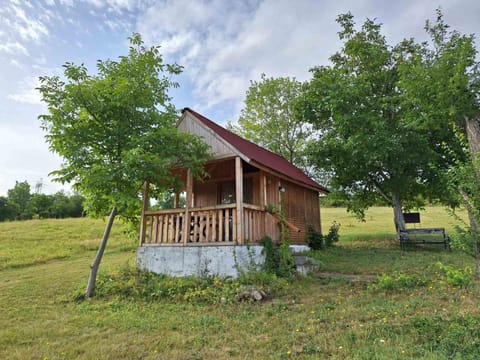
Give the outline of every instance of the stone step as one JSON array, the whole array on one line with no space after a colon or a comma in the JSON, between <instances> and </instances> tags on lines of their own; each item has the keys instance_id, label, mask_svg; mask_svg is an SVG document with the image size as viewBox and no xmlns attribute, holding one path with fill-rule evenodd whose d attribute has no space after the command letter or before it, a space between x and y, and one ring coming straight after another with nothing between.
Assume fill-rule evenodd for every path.
<instances>
[{"instance_id":1,"label":"stone step","mask_svg":"<svg viewBox=\"0 0 480 360\"><path fill-rule=\"evenodd\" d=\"M322 265L323 265L321 261L307 256L301 256L297 255L296 257L294 254L294 258L296 263L296 268L299 273L303 275L308 275L313 273L317 273L321 269Z\"/></svg>"}]
</instances>

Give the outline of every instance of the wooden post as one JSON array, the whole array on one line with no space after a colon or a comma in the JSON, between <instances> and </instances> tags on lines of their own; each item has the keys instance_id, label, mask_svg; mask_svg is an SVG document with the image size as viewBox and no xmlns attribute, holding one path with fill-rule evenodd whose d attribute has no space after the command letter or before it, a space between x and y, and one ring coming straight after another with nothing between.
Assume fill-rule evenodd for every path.
<instances>
[{"instance_id":1,"label":"wooden post","mask_svg":"<svg viewBox=\"0 0 480 360\"><path fill-rule=\"evenodd\" d=\"M267 204L267 183L266 174L262 171L261 170L260 181L260 203L262 207L265 207Z\"/></svg>"},{"instance_id":2,"label":"wooden post","mask_svg":"<svg viewBox=\"0 0 480 360\"><path fill-rule=\"evenodd\" d=\"M260 171L260 205L262 206L262 210L264 211L265 207L268 205L267 200L267 179L266 175L264 171ZM260 234L259 238L262 238L266 236L267 220L267 218L263 212L262 214L260 218ZM257 240L259 239L254 239Z\"/></svg>"},{"instance_id":3,"label":"wooden post","mask_svg":"<svg viewBox=\"0 0 480 360\"><path fill-rule=\"evenodd\" d=\"M174 195L174 199L173 206L175 209L179 207L179 193L176 191Z\"/></svg>"},{"instance_id":4,"label":"wooden post","mask_svg":"<svg viewBox=\"0 0 480 360\"><path fill-rule=\"evenodd\" d=\"M191 223L190 214L190 210L191 206L193 206L192 202L193 196L193 179L191 169L187 169L187 173L186 196L186 203L184 220L183 229L183 244L186 245L187 243L187 237L189 237L190 233L190 221Z\"/></svg>"},{"instance_id":5,"label":"wooden post","mask_svg":"<svg viewBox=\"0 0 480 360\"><path fill-rule=\"evenodd\" d=\"M141 246L143 245L145 241L146 227L146 217L145 212L148 210L149 206L149 182L145 181L144 183L143 196L142 210L141 217L141 221L139 245Z\"/></svg>"},{"instance_id":6,"label":"wooden post","mask_svg":"<svg viewBox=\"0 0 480 360\"><path fill-rule=\"evenodd\" d=\"M279 210L282 211L282 192L280 191L281 185L281 183L279 179L277 182L278 199L278 205L277 205Z\"/></svg>"},{"instance_id":7,"label":"wooden post","mask_svg":"<svg viewBox=\"0 0 480 360\"><path fill-rule=\"evenodd\" d=\"M243 212L243 174L242 161L240 157L235 157L235 179L236 201L236 240L237 244L243 244L244 242Z\"/></svg>"}]
</instances>

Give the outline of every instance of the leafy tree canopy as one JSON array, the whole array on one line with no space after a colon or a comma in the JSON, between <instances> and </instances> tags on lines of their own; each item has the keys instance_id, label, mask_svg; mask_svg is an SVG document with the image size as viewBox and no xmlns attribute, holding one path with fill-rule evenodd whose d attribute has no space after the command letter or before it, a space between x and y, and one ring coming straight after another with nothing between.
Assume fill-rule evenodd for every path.
<instances>
[{"instance_id":1,"label":"leafy tree canopy","mask_svg":"<svg viewBox=\"0 0 480 360\"><path fill-rule=\"evenodd\" d=\"M302 94L302 83L293 78L284 77L276 78L269 78L263 73L260 81L252 81L246 95L245 106L242 111L237 125L229 125L230 129L247 139L281 156L308 173L312 170L308 165L306 154L306 149L311 137L312 131L311 126L295 116L294 108L296 103Z\"/></svg>"},{"instance_id":2,"label":"leafy tree canopy","mask_svg":"<svg viewBox=\"0 0 480 360\"><path fill-rule=\"evenodd\" d=\"M8 204L10 208L9 212L13 215L13 219L22 220L31 218L32 213L31 208L29 205L32 196L30 190L30 186L27 181L21 182L16 181L14 187L7 192L8 196Z\"/></svg>"},{"instance_id":3,"label":"leafy tree canopy","mask_svg":"<svg viewBox=\"0 0 480 360\"><path fill-rule=\"evenodd\" d=\"M455 129L455 137L436 146L448 149L450 157L456 159L454 166L446 172L449 183L450 194L467 209L470 224L461 233L454 244L475 256L477 260L477 276L480 276L480 123L480 63L476 60L477 53L474 36L461 34L445 24L441 11L437 9L437 19L435 23L427 22L425 29L430 36L431 41L416 45L412 40L404 41L401 45L402 53L408 53L399 69L403 79L401 86L405 91L404 100L412 105L408 110L409 117L415 119L429 129Z\"/></svg>"},{"instance_id":4,"label":"leafy tree canopy","mask_svg":"<svg viewBox=\"0 0 480 360\"><path fill-rule=\"evenodd\" d=\"M129 54L116 60L97 61L97 74L90 75L84 65L64 64L64 77L42 77L39 89L48 108L48 114L39 116L51 150L65 159L62 168L53 172L57 181L73 183L73 188L86 196L86 205L88 213L103 215L114 206L122 216L131 219L139 215L139 192L144 181L154 182L159 189L178 186L178 180L170 174L169 169L174 165L180 163L192 169L195 175L199 175L207 155L207 146L195 136L178 133L175 127L177 113L168 94L169 89L179 85L170 78L180 73L182 68L175 64L165 64L157 47L145 48L139 33L131 36Z\"/></svg>"},{"instance_id":5,"label":"leafy tree canopy","mask_svg":"<svg viewBox=\"0 0 480 360\"><path fill-rule=\"evenodd\" d=\"M40 90L43 100L48 105L48 114L39 116L46 134L46 138L52 151L64 158L63 168L53 172L57 180L63 182L73 182L73 188L85 196L86 211L91 214L103 215L111 208L110 215L103 238L91 271L85 294L87 298L94 294L96 276L116 213L134 223L140 214L140 191L145 181L155 183L158 190L178 187L179 181L170 171L173 165L181 164L192 171L194 177L203 174L203 164L208 156L208 146L194 135L178 133L175 126L177 115L168 92L170 88L179 86L170 78L182 71L181 67L175 64L165 64L158 47L145 47L139 34L131 36L129 54L116 60L97 61L97 74L91 76L83 65L64 64L64 80L57 76L40 78L41 82Z\"/></svg>"},{"instance_id":6,"label":"leafy tree canopy","mask_svg":"<svg viewBox=\"0 0 480 360\"><path fill-rule=\"evenodd\" d=\"M402 208L421 205L423 199L441 199L448 202L446 189L447 179L444 173L453 163L451 150L461 153L461 146L456 143L452 126L433 126L413 111L417 105L408 93L406 85L414 74L410 63L423 46L407 40L395 46L390 46L381 32L381 25L371 20L366 20L359 30L355 29L354 17L349 13L338 16L337 21L342 29L338 35L343 44L342 49L331 57L331 65L312 68L313 77L307 87L303 115L322 135L310 150L312 160L316 165L334 173L331 186L349 199L350 209L362 217L364 210L382 198L394 208L394 218L397 229L404 229ZM450 151L444 147L445 142L451 144Z\"/></svg>"}]
</instances>

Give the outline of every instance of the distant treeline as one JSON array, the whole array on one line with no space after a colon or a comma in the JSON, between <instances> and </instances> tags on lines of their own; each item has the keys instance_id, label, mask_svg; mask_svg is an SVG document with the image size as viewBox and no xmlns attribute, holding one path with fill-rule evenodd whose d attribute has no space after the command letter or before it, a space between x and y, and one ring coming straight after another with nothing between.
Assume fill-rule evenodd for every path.
<instances>
[{"instance_id":1,"label":"distant treeline","mask_svg":"<svg viewBox=\"0 0 480 360\"><path fill-rule=\"evenodd\" d=\"M51 195L36 193L32 194L30 190L30 186L26 181L22 182L17 181L14 187L8 191L8 197L0 196L0 221L15 220L25 220L37 218L57 218L80 217L83 215L83 204L84 198L80 195L76 194L72 195L68 195L61 191Z\"/></svg>"}]
</instances>

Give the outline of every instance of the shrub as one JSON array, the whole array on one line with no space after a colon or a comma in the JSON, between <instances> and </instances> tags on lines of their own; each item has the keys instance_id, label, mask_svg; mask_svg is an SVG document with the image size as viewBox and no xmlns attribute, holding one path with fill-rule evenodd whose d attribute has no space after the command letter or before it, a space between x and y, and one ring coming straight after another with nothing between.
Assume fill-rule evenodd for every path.
<instances>
[{"instance_id":1,"label":"shrub","mask_svg":"<svg viewBox=\"0 0 480 360\"><path fill-rule=\"evenodd\" d=\"M437 262L437 267L445 273L447 280L447 284L451 286L462 287L467 287L471 285L473 281L473 272L470 267L466 267L463 269L458 269L453 266L449 265L445 265L440 262Z\"/></svg>"},{"instance_id":2,"label":"shrub","mask_svg":"<svg viewBox=\"0 0 480 360\"><path fill-rule=\"evenodd\" d=\"M282 241L280 245L273 243L270 237L267 236L260 240L260 243L263 247L263 251L265 255L265 262L263 268L264 271L268 273L273 274L280 277L287 278L291 277L295 272L295 261L289 249L290 241Z\"/></svg>"},{"instance_id":3,"label":"shrub","mask_svg":"<svg viewBox=\"0 0 480 360\"><path fill-rule=\"evenodd\" d=\"M273 242L270 237L266 236L260 240L260 243L263 247L263 252L265 256L265 261L263 266L263 270L268 273L275 274L279 266L279 254L276 248L276 246Z\"/></svg>"},{"instance_id":4,"label":"shrub","mask_svg":"<svg viewBox=\"0 0 480 360\"><path fill-rule=\"evenodd\" d=\"M310 247L314 250L320 250L326 247L332 247L335 243L339 241L339 232L340 224L333 222L331 226L327 235L323 235L315 229L312 225L308 225L307 230L307 242Z\"/></svg>"},{"instance_id":5,"label":"shrub","mask_svg":"<svg viewBox=\"0 0 480 360\"><path fill-rule=\"evenodd\" d=\"M330 247L334 246L335 243L339 241L339 234L340 224L334 221L329 229L329 230L328 234L324 237L325 247Z\"/></svg>"},{"instance_id":6,"label":"shrub","mask_svg":"<svg viewBox=\"0 0 480 360\"><path fill-rule=\"evenodd\" d=\"M372 285L371 288L375 290L400 291L411 289L418 287L425 286L428 282L424 279L418 278L414 276L409 275L397 272L390 274L383 274L378 277L377 283Z\"/></svg>"},{"instance_id":7,"label":"shrub","mask_svg":"<svg viewBox=\"0 0 480 360\"><path fill-rule=\"evenodd\" d=\"M309 224L307 227L307 242L310 248L314 250L319 250L323 249L323 236L319 231L315 230L313 226Z\"/></svg>"}]
</instances>

